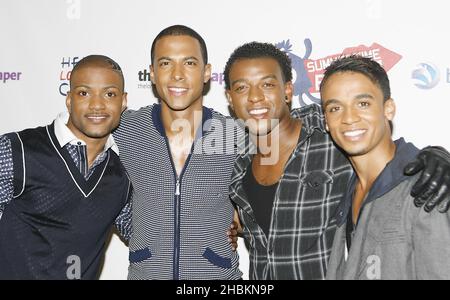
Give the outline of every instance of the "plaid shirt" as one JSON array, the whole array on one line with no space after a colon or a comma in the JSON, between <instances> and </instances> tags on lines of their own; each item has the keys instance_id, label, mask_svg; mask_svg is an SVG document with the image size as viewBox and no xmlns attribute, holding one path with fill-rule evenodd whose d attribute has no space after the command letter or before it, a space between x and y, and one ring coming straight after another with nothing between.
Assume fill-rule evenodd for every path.
<instances>
[{"instance_id":1,"label":"plaid shirt","mask_svg":"<svg viewBox=\"0 0 450 300\"><path fill-rule=\"evenodd\" d=\"M239 156L235 164L230 187L230 197L237 207L244 230L244 235L250 256L250 266L249 277L254 280L265 279L325 279L327 266L337 225L335 215L339 204L353 171L349 162L345 157L334 145L330 137L324 129L324 117L320 107L316 105L311 105L295 110L291 113L293 117L302 119L303 123L299 143L287 163L283 174L280 180L274 201L269 236L267 237L255 220L255 216L246 196L242 181L245 175L247 168L251 165L252 157L251 153L255 153L255 145L248 143L244 154Z\"/></svg>"}]
</instances>

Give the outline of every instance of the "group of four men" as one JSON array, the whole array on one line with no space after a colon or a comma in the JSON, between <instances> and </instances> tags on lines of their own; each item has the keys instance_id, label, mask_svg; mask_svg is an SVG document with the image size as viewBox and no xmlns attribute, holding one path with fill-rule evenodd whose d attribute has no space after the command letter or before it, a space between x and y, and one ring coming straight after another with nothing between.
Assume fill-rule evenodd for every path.
<instances>
[{"instance_id":1,"label":"group of four men","mask_svg":"<svg viewBox=\"0 0 450 300\"><path fill-rule=\"evenodd\" d=\"M0 279L68 279L69 258L79 258L79 279L96 279L112 222L130 246L128 279L240 279L239 258L235 251L236 229L243 234L250 254L249 279L400 278L448 278L450 269L450 218L447 212L450 204L450 155L441 147L428 147L420 151L403 140L393 141L391 124L395 111L387 76L381 66L372 60L356 56L339 59L328 68L321 86L322 106L313 105L290 110L293 92L291 63L287 55L271 44L254 42L242 45L232 53L225 67L226 96L237 121L203 106L204 85L210 80L211 71L205 42L199 34L187 26L175 25L162 30L152 43L150 76L160 102L134 111L126 110L127 96L121 67L110 58L99 55L86 56L73 68L66 100L68 113L60 114L51 125L3 135L0 140Z\"/></svg>"}]
</instances>

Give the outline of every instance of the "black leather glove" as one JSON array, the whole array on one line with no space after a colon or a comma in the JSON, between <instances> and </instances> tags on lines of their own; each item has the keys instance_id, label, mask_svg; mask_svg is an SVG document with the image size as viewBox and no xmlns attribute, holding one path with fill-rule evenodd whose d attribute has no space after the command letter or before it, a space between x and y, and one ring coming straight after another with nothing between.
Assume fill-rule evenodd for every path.
<instances>
[{"instance_id":1,"label":"black leather glove","mask_svg":"<svg viewBox=\"0 0 450 300\"><path fill-rule=\"evenodd\" d=\"M405 174L410 176L416 174L420 171L422 172L420 177L411 190L411 196L415 198L414 202L417 207L421 207L425 204L424 208L426 212L431 212L437 205L440 213L444 213L448 211L450 207L450 154L445 148L433 146L434 147L427 147L421 150L416 160L408 164L404 170Z\"/></svg>"}]
</instances>

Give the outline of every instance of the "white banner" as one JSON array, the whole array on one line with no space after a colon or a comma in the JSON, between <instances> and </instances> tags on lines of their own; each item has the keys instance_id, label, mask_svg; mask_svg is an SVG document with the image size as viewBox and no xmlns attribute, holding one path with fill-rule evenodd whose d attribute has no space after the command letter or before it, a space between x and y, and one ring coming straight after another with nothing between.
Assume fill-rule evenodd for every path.
<instances>
[{"instance_id":1,"label":"white banner","mask_svg":"<svg viewBox=\"0 0 450 300\"><path fill-rule=\"evenodd\" d=\"M293 62L296 94L294 101L295 107L317 101L317 89L323 70L332 59L344 53L360 53L374 58L384 65L390 76L392 91L398 110L395 120L395 137L403 137L421 147L431 144L450 148L450 139L447 135L450 82L450 46L447 41L449 2L440 0L419 1L353 0L300 0L238 0L218 1L196 0L130 0L126 1L114 0L2 0L0 4L0 102L0 134L50 123L59 112L65 110L64 96L68 88L68 79L74 63L89 54L105 54L119 62L124 72L130 108L138 108L156 101L152 93L149 76L150 48L153 39L163 28L175 24L184 24L198 31L206 41L213 70L211 89L204 104L228 115L228 108L224 93L223 68L232 50L245 42L260 41L273 43L289 53ZM114 236L107 252L105 264L101 279L125 279L127 275L128 257L127 248ZM247 278L249 259L242 243L239 248L241 258L241 269Z\"/></svg>"}]
</instances>

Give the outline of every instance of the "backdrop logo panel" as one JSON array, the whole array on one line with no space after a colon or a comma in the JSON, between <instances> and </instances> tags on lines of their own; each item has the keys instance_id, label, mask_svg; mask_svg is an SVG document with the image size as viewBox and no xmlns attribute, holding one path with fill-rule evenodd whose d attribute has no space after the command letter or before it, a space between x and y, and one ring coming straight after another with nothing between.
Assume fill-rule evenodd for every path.
<instances>
[{"instance_id":1,"label":"backdrop logo panel","mask_svg":"<svg viewBox=\"0 0 450 300\"><path fill-rule=\"evenodd\" d=\"M12 72L4 72L0 71L0 81L4 84L9 82L10 81L20 81L23 73L21 72L14 71Z\"/></svg>"},{"instance_id":2,"label":"backdrop logo panel","mask_svg":"<svg viewBox=\"0 0 450 300\"><path fill-rule=\"evenodd\" d=\"M61 66L61 71L59 75L59 92L62 96L66 96L68 91L69 91L69 86L70 76L73 68L78 61L82 59L82 57L75 56L73 57L62 57L60 62Z\"/></svg>"},{"instance_id":3,"label":"backdrop logo panel","mask_svg":"<svg viewBox=\"0 0 450 300\"><path fill-rule=\"evenodd\" d=\"M355 47L350 47L345 49L340 53L331 55L318 59L311 59L312 47L311 39L305 39L304 43L306 51L302 58L292 52L292 45L289 39L284 41L274 44L280 49L286 52L292 61L293 70L295 74L293 83L294 87L294 95L299 97L299 104L302 106L309 104L304 101L304 96L313 103L320 104L319 94L319 88L326 68L334 61L341 57L355 54L374 59L383 66L386 71L390 70L401 60L402 56L374 42L370 47L362 45Z\"/></svg>"},{"instance_id":4,"label":"backdrop logo panel","mask_svg":"<svg viewBox=\"0 0 450 300\"><path fill-rule=\"evenodd\" d=\"M138 89L151 89L152 87L150 75L150 71L147 69L145 69L138 72L138 81L139 81L138 85ZM223 72L212 72L210 82L216 84L223 85L224 81L224 76Z\"/></svg>"},{"instance_id":5,"label":"backdrop logo panel","mask_svg":"<svg viewBox=\"0 0 450 300\"><path fill-rule=\"evenodd\" d=\"M145 69L143 70L138 72L138 81L139 81L138 85L138 89L151 89L151 83L150 74L149 70Z\"/></svg>"},{"instance_id":6,"label":"backdrop logo panel","mask_svg":"<svg viewBox=\"0 0 450 300\"><path fill-rule=\"evenodd\" d=\"M412 78L414 81L415 86L421 89L426 89L424 90L432 89L437 86L440 81L440 72L438 68L434 64L428 63L421 63L413 70L412 74Z\"/></svg>"}]
</instances>

